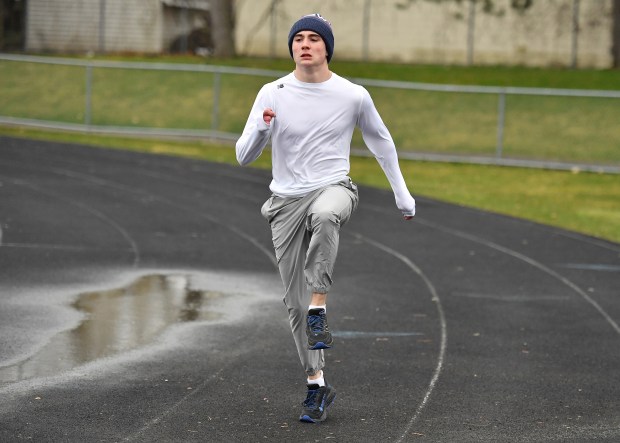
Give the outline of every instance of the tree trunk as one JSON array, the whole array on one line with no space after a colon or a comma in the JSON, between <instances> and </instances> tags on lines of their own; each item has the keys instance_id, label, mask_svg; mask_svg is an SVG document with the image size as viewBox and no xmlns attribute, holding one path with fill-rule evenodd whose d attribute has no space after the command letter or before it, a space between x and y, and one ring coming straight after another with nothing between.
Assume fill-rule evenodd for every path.
<instances>
[{"instance_id":1,"label":"tree trunk","mask_svg":"<svg viewBox=\"0 0 620 443\"><path fill-rule=\"evenodd\" d=\"M612 50L612 59L613 67L620 68L620 0L613 0L612 13Z\"/></svg>"},{"instance_id":2,"label":"tree trunk","mask_svg":"<svg viewBox=\"0 0 620 443\"><path fill-rule=\"evenodd\" d=\"M212 36L214 44L214 56L221 57L231 57L235 55L234 30L234 0L212 0L210 3L211 8L212 32Z\"/></svg>"},{"instance_id":3,"label":"tree trunk","mask_svg":"<svg viewBox=\"0 0 620 443\"><path fill-rule=\"evenodd\" d=\"M4 0L0 0L0 50L4 49L4 27L5 13Z\"/></svg>"}]
</instances>

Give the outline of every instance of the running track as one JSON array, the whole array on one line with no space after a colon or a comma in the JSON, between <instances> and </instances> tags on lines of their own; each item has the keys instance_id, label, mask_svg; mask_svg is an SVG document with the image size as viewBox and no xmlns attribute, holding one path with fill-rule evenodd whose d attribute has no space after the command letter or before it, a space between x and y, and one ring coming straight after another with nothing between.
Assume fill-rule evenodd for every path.
<instances>
[{"instance_id":1,"label":"running track","mask_svg":"<svg viewBox=\"0 0 620 443\"><path fill-rule=\"evenodd\" d=\"M329 310L337 345L328 354L327 378L339 391L327 422L313 426L297 422L305 387L281 300L280 282L273 261L269 229L258 210L268 195L269 172L164 156L0 137L0 441L241 441L414 441L461 442L620 441L620 245L541 225L418 197L418 214L412 222L402 221L389 192L361 187L361 204L343 233ZM197 321L176 321L142 345L70 367L60 364L77 357L50 348L58 335L77 330L86 315L71 304L86 292L120 289L144 276L176 276L197 290L217 292L213 306L219 315ZM95 346L106 333L119 333L136 319L121 321L136 303L107 307L118 324L93 330L87 344L72 344L74 354ZM155 301L145 306L142 321L152 321Z\"/></svg>"}]
</instances>

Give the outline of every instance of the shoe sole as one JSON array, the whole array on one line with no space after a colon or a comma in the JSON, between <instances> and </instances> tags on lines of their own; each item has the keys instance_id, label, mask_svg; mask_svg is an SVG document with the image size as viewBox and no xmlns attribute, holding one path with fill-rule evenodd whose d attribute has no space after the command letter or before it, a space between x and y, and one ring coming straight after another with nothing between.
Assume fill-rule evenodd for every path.
<instances>
[{"instance_id":1,"label":"shoe sole","mask_svg":"<svg viewBox=\"0 0 620 443\"><path fill-rule=\"evenodd\" d=\"M327 418L327 410L329 406L333 403L336 397L335 393L326 403L323 413L319 418L314 419L307 415L303 415L299 418L301 422L310 423L319 423L323 421Z\"/></svg>"},{"instance_id":2,"label":"shoe sole","mask_svg":"<svg viewBox=\"0 0 620 443\"><path fill-rule=\"evenodd\" d=\"M309 423L317 423L321 422L325 420L327 414L325 413L318 419L313 419L307 415L304 415L300 417L300 421L302 422Z\"/></svg>"},{"instance_id":3,"label":"shoe sole","mask_svg":"<svg viewBox=\"0 0 620 443\"><path fill-rule=\"evenodd\" d=\"M331 343L330 345L326 344L323 342L317 342L316 344L312 345L308 345L308 349L311 350L313 350L328 349L332 347Z\"/></svg>"}]
</instances>

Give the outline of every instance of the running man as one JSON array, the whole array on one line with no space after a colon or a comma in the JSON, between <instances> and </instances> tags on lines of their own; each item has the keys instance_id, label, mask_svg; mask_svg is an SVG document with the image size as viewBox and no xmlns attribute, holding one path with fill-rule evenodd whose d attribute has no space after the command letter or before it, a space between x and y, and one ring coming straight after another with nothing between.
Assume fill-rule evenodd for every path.
<instances>
[{"instance_id":1,"label":"running man","mask_svg":"<svg viewBox=\"0 0 620 443\"><path fill-rule=\"evenodd\" d=\"M379 163L391 185L397 206L407 221L415 215L415 201L408 190L399 166L395 145L367 90L331 72L328 66L334 51L334 39L331 24L318 13L303 17L292 25L288 38L289 51L295 63L294 72L262 87L257 96L242 134L236 145L237 160L242 165L247 165L259 157L270 139L272 147L272 168L271 195L260 211L270 224L277 262L284 287L284 300L301 363L307 375L307 395L302 404L301 421L313 423L323 421L327 416L326 411L336 396L336 390L326 382L323 369L325 365L324 350L334 345L326 317L327 295L332 284L332 275L338 249L340 228L347 222L358 203L358 189L349 177L351 138L356 125L361 129L364 141Z\"/></svg>"}]
</instances>

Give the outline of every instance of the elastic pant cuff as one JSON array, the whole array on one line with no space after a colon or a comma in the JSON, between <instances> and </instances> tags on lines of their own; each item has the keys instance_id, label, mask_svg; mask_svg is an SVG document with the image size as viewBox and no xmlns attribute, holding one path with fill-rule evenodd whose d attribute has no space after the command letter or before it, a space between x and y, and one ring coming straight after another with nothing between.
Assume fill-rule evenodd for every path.
<instances>
[{"instance_id":1,"label":"elastic pant cuff","mask_svg":"<svg viewBox=\"0 0 620 443\"><path fill-rule=\"evenodd\" d=\"M306 370L306 374L309 376L313 376L321 372L322 368L318 368L320 369L310 369Z\"/></svg>"}]
</instances>

